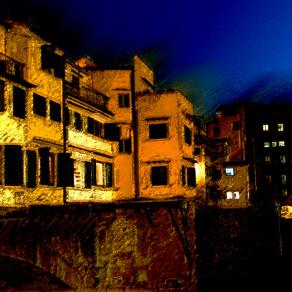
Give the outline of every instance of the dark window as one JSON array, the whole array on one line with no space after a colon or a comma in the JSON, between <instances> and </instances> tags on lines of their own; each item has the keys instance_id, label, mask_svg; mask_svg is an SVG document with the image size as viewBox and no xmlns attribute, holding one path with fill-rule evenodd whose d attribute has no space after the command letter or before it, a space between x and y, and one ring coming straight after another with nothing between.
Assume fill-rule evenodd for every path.
<instances>
[{"instance_id":1,"label":"dark window","mask_svg":"<svg viewBox=\"0 0 292 292\"><path fill-rule=\"evenodd\" d=\"M194 150L194 155L197 156L201 154L201 147L195 147Z\"/></svg>"},{"instance_id":2,"label":"dark window","mask_svg":"<svg viewBox=\"0 0 292 292\"><path fill-rule=\"evenodd\" d=\"M94 134L94 119L93 119L89 117L87 119L87 132L91 134Z\"/></svg>"},{"instance_id":3,"label":"dark window","mask_svg":"<svg viewBox=\"0 0 292 292\"><path fill-rule=\"evenodd\" d=\"M103 136L103 124L89 117L87 119L87 132L96 136L101 137Z\"/></svg>"},{"instance_id":4,"label":"dark window","mask_svg":"<svg viewBox=\"0 0 292 292\"><path fill-rule=\"evenodd\" d=\"M156 139L167 138L168 134L168 124L166 123L163 123L159 124L150 124L149 127L149 138L152 139Z\"/></svg>"},{"instance_id":5,"label":"dark window","mask_svg":"<svg viewBox=\"0 0 292 292\"><path fill-rule=\"evenodd\" d=\"M122 153L131 153L131 139L127 139L125 140L120 140L119 143L119 152Z\"/></svg>"},{"instance_id":6,"label":"dark window","mask_svg":"<svg viewBox=\"0 0 292 292\"><path fill-rule=\"evenodd\" d=\"M74 161L71 157L70 159L70 154L59 153L57 157L57 185L60 186L74 186Z\"/></svg>"},{"instance_id":7,"label":"dark window","mask_svg":"<svg viewBox=\"0 0 292 292\"><path fill-rule=\"evenodd\" d=\"M112 187L113 185L113 167L112 163L106 163L105 166L105 186L108 187Z\"/></svg>"},{"instance_id":8,"label":"dark window","mask_svg":"<svg viewBox=\"0 0 292 292\"><path fill-rule=\"evenodd\" d=\"M13 116L14 116L25 119L26 109L26 95L25 90L22 89L14 86L13 89Z\"/></svg>"},{"instance_id":9,"label":"dark window","mask_svg":"<svg viewBox=\"0 0 292 292\"><path fill-rule=\"evenodd\" d=\"M50 185L50 174L49 155L49 148L41 148L39 149L40 163L40 184L43 185Z\"/></svg>"},{"instance_id":10,"label":"dark window","mask_svg":"<svg viewBox=\"0 0 292 292\"><path fill-rule=\"evenodd\" d=\"M196 175L195 168L187 168L187 185L191 187L195 187L196 185Z\"/></svg>"},{"instance_id":11,"label":"dark window","mask_svg":"<svg viewBox=\"0 0 292 292\"><path fill-rule=\"evenodd\" d=\"M97 181L96 172L97 168L96 167L96 160L92 159L91 163L92 173L92 185L97 185Z\"/></svg>"},{"instance_id":12,"label":"dark window","mask_svg":"<svg viewBox=\"0 0 292 292\"><path fill-rule=\"evenodd\" d=\"M0 146L0 185L4 184L3 183L3 173L4 175L3 170L3 162L4 158L3 151L4 148L1 144Z\"/></svg>"},{"instance_id":13,"label":"dark window","mask_svg":"<svg viewBox=\"0 0 292 292\"><path fill-rule=\"evenodd\" d=\"M221 132L219 127L215 127L214 130L214 135L215 137L219 137Z\"/></svg>"},{"instance_id":14,"label":"dark window","mask_svg":"<svg viewBox=\"0 0 292 292\"><path fill-rule=\"evenodd\" d=\"M151 182L153 186L160 185L167 185L168 183L168 171L167 166L157 166L151 168Z\"/></svg>"},{"instance_id":15,"label":"dark window","mask_svg":"<svg viewBox=\"0 0 292 292\"><path fill-rule=\"evenodd\" d=\"M105 138L111 141L119 141L120 135L120 129L116 124L112 124L111 123L107 124L104 124L104 134Z\"/></svg>"},{"instance_id":16,"label":"dark window","mask_svg":"<svg viewBox=\"0 0 292 292\"><path fill-rule=\"evenodd\" d=\"M61 122L61 108L60 104L50 100L50 119L58 122Z\"/></svg>"},{"instance_id":17,"label":"dark window","mask_svg":"<svg viewBox=\"0 0 292 292\"><path fill-rule=\"evenodd\" d=\"M5 94L4 96L5 88L5 82L2 80L0 80L0 112L3 112L5 109Z\"/></svg>"},{"instance_id":18,"label":"dark window","mask_svg":"<svg viewBox=\"0 0 292 292\"><path fill-rule=\"evenodd\" d=\"M183 165L181 171L182 184L183 186L186 185L186 170L185 172L186 169Z\"/></svg>"},{"instance_id":19,"label":"dark window","mask_svg":"<svg viewBox=\"0 0 292 292\"><path fill-rule=\"evenodd\" d=\"M64 57L56 54L54 54L54 76L59 78L63 78L64 76L65 70Z\"/></svg>"},{"instance_id":20,"label":"dark window","mask_svg":"<svg viewBox=\"0 0 292 292\"><path fill-rule=\"evenodd\" d=\"M80 80L78 76L72 75L72 86L75 88L79 89L79 86Z\"/></svg>"},{"instance_id":21,"label":"dark window","mask_svg":"<svg viewBox=\"0 0 292 292\"><path fill-rule=\"evenodd\" d=\"M38 115L45 117L46 117L46 107L47 109L46 102L46 98L37 94L34 94L33 97L33 112Z\"/></svg>"},{"instance_id":22,"label":"dark window","mask_svg":"<svg viewBox=\"0 0 292 292\"><path fill-rule=\"evenodd\" d=\"M129 94L120 94L118 95L119 103L119 107L129 107L130 105L129 98Z\"/></svg>"},{"instance_id":23,"label":"dark window","mask_svg":"<svg viewBox=\"0 0 292 292\"><path fill-rule=\"evenodd\" d=\"M85 169L84 178L85 184L85 188L91 188L92 184L92 163L86 161L85 164Z\"/></svg>"},{"instance_id":24,"label":"dark window","mask_svg":"<svg viewBox=\"0 0 292 292\"><path fill-rule=\"evenodd\" d=\"M80 114L76 112L74 112L74 128L78 130L82 130L83 128L82 118L81 114Z\"/></svg>"},{"instance_id":25,"label":"dark window","mask_svg":"<svg viewBox=\"0 0 292 292\"><path fill-rule=\"evenodd\" d=\"M55 54L53 45L43 45L41 48L41 66L42 70L54 69L54 76L58 77L59 78L63 78L65 70L64 69L64 57L59 55Z\"/></svg>"},{"instance_id":26,"label":"dark window","mask_svg":"<svg viewBox=\"0 0 292 292\"><path fill-rule=\"evenodd\" d=\"M27 151L26 152L26 159L27 171L26 186L32 188L36 187L36 152L34 151L29 150Z\"/></svg>"},{"instance_id":27,"label":"dark window","mask_svg":"<svg viewBox=\"0 0 292 292\"><path fill-rule=\"evenodd\" d=\"M184 133L185 143L189 144L190 146L192 143L191 129L186 126L184 126Z\"/></svg>"},{"instance_id":28,"label":"dark window","mask_svg":"<svg viewBox=\"0 0 292 292\"><path fill-rule=\"evenodd\" d=\"M238 121L234 121L233 124L233 128L232 128L234 131L238 131L240 128L240 122Z\"/></svg>"},{"instance_id":29,"label":"dark window","mask_svg":"<svg viewBox=\"0 0 292 292\"><path fill-rule=\"evenodd\" d=\"M10 185L15 186L24 184L23 183L23 154L20 146L8 145L10 146L5 146L5 185Z\"/></svg>"}]
</instances>

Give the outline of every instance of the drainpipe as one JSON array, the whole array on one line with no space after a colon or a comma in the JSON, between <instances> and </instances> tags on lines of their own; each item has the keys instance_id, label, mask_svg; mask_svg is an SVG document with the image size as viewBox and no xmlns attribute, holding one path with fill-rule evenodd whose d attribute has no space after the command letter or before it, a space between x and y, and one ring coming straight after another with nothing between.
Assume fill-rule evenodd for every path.
<instances>
[{"instance_id":1,"label":"drainpipe","mask_svg":"<svg viewBox=\"0 0 292 292\"><path fill-rule=\"evenodd\" d=\"M139 154L138 133L138 116L136 104L135 87L135 68L133 64L133 67L131 71L131 91L132 115L133 135L133 143L134 141L133 148L133 163L134 175L135 195L135 199L138 199L140 196L140 190L139 169Z\"/></svg>"},{"instance_id":2,"label":"drainpipe","mask_svg":"<svg viewBox=\"0 0 292 292\"><path fill-rule=\"evenodd\" d=\"M62 60L63 64L63 69L64 71L62 75L62 117L63 138L63 153L64 157L66 156L67 148L66 149L67 139L67 130L65 117L66 103L65 84L65 68L66 60L64 54ZM66 205L67 203L66 182L63 185L63 204Z\"/></svg>"}]
</instances>

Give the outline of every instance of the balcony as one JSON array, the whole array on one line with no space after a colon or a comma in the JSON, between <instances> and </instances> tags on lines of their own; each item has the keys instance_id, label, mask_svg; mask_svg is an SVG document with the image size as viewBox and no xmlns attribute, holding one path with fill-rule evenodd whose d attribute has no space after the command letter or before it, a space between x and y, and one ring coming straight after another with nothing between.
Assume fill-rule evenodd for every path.
<instances>
[{"instance_id":1,"label":"balcony","mask_svg":"<svg viewBox=\"0 0 292 292\"><path fill-rule=\"evenodd\" d=\"M66 81L65 82L65 86L64 88L66 96L70 96L86 103L96 108L105 112L109 112L107 106L109 98L101 93L97 91L92 88L87 84L83 82L78 81L80 82L78 84Z\"/></svg>"},{"instance_id":2,"label":"balcony","mask_svg":"<svg viewBox=\"0 0 292 292\"><path fill-rule=\"evenodd\" d=\"M18 80L24 80L24 70L25 64L19 62L1 53L0 54L0 74L6 77L11 77Z\"/></svg>"}]
</instances>

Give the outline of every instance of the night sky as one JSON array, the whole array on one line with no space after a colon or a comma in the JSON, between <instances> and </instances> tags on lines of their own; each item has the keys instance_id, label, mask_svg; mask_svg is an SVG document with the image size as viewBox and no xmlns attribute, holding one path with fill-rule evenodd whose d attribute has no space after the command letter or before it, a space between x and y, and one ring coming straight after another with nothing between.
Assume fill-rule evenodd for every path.
<instances>
[{"instance_id":1,"label":"night sky","mask_svg":"<svg viewBox=\"0 0 292 292\"><path fill-rule=\"evenodd\" d=\"M139 53L151 62L156 74L156 80L159 86L171 87L183 90L202 109L206 112L220 103L240 98L258 101L277 100L292 100L292 29L292 1L284 0L233 0L150 0L146 1L120 0L74 0L70 1L50 0L32 0L28 1L2 0L0 6L0 16L26 20L75 58L88 52L94 56L98 62L108 63L113 60Z\"/></svg>"}]
</instances>

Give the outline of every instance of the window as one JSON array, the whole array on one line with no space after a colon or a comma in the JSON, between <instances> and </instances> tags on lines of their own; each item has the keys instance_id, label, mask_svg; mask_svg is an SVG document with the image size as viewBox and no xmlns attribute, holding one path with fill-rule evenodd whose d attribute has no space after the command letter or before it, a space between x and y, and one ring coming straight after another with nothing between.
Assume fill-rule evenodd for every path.
<instances>
[{"instance_id":1,"label":"window","mask_svg":"<svg viewBox=\"0 0 292 292\"><path fill-rule=\"evenodd\" d=\"M287 176L283 174L281 176L281 184L286 184L287 182Z\"/></svg>"},{"instance_id":2,"label":"window","mask_svg":"<svg viewBox=\"0 0 292 292\"><path fill-rule=\"evenodd\" d=\"M121 108L125 108L130 106L129 95L130 94L119 94L118 97L119 103L119 107Z\"/></svg>"},{"instance_id":3,"label":"window","mask_svg":"<svg viewBox=\"0 0 292 292\"><path fill-rule=\"evenodd\" d=\"M74 186L74 161L70 156L69 154L59 153L57 155L57 186Z\"/></svg>"},{"instance_id":4,"label":"window","mask_svg":"<svg viewBox=\"0 0 292 292\"><path fill-rule=\"evenodd\" d=\"M194 155L197 156L201 154L201 147L195 147L194 150Z\"/></svg>"},{"instance_id":5,"label":"window","mask_svg":"<svg viewBox=\"0 0 292 292\"><path fill-rule=\"evenodd\" d=\"M120 128L116 125L118 124L110 123L106 123L108 124L104 124L104 137L109 140L112 141L119 141L120 135Z\"/></svg>"},{"instance_id":6,"label":"window","mask_svg":"<svg viewBox=\"0 0 292 292\"><path fill-rule=\"evenodd\" d=\"M213 133L215 137L219 137L221 133L221 131L219 127L215 127L214 130L214 132Z\"/></svg>"},{"instance_id":7,"label":"window","mask_svg":"<svg viewBox=\"0 0 292 292\"><path fill-rule=\"evenodd\" d=\"M108 187L112 187L113 185L113 167L112 163L105 163L105 186Z\"/></svg>"},{"instance_id":8,"label":"window","mask_svg":"<svg viewBox=\"0 0 292 292\"><path fill-rule=\"evenodd\" d=\"M89 117L87 119L87 132L94 135L98 137L103 137L103 124Z\"/></svg>"},{"instance_id":9,"label":"window","mask_svg":"<svg viewBox=\"0 0 292 292\"><path fill-rule=\"evenodd\" d=\"M272 141L271 145L273 146L271 147L277 147L277 142L276 141Z\"/></svg>"},{"instance_id":10,"label":"window","mask_svg":"<svg viewBox=\"0 0 292 292\"><path fill-rule=\"evenodd\" d=\"M234 168L225 168L225 174L228 176L233 176L235 173Z\"/></svg>"},{"instance_id":11,"label":"window","mask_svg":"<svg viewBox=\"0 0 292 292\"><path fill-rule=\"evenodd\" d=\"M36 153L35 151L27 150L26 153L26 167L27 171L26 182L26 186L32 188L36 187Z\"/></svg>"},{"instance_id":12,"label":"window","mask_svg":"<svg viewBox=\"0 0 292 292\"><path fill-rule=\"evenodd\" d=\"M233 193L230 191L229 190L226 194L226 197L229 201L229 199L233 199Z\"/></svg>"},{"instance_id":13,"label":"window","mask_svg":"<svg viewBox=\"0 0 292 292\"><path fill-rule=\"evenodd\" d=\"M280 156L280 163L285 164L286 162L286 156L282 155L284 156Z\"/></svg>"},{"instance_id":14,"label":"window","mask_svg":"<svg viewBox=\"0 0 292 292\"><path fill-rule=\"evenodd\" d=\"M267 183L271 183L272 182L272 178L271 175L266 175L265 178Z\"/></svg>"},{"instance_id":15,"label":"window","mask_svg":"<svg viewBox=\"0 0 292 292\"><path fill-rule=\"evenodd\" d=\"M86 161L84 165L85 166L84 179L85 184L85 188L91 188L92 184L92 163L87 161Z\"/></svg>"},{"instance_id":16,"label":"window","mask_svg":"<svg viewBox=\"0 0 292 292\"><path fill-rule=\"evenodd\" d=\"M54 162L55 157L54 154L49 152L49 148L41 148L39 149L40 163L40 184L43 185L49 185L53 186L55 181L55 160Z\"/></svg>"},{"instance_id":17,"label":"window","mask_svg":"<svg viewBox=\"0 0 292 292\"><path fill-rule=\"evenodd\" d=\"M185 126L184 127L184 134L185 144L186 142L189 146L190 145L192 144L192 140L191 129L189 127Z\"/></svg>"},{"instance_id":18,"label":"window","mask_svg":"<svg viewBox=\"0 0 292 292\"><path fill-rule=\"evenodd\" d=\"M263 131L269 131L269 125L268 124L264 124L262 125Z\"/></svg>"},{"instance_id":19,"label":"window","mask_svg":"<svg viewBox=\"0 0 292 292\"><path fill-rule=\"evenodd\" d=\"M168 184L168 170L167 166L154 166L156 167L151 167L151 182L153 186L166 185Z\"/></svg>"},{"instance_id":20,"label":"window","mask_svg":"<svg viewBox=\"0 0 292 292\"><path fill-rule=\"evenodd\" d=\"M5 110L5 93L4 95L5 91L5 82L2 80L0 80L0 112L6 111Z\"/></svg>"},{"instance_id":21,"label":"window","mask_svg":"<svg viewBox=\"0 0 292 292\"><path fill-rule=\"evenodd\" d=\"M287 197L288 193L288 190L286 189L282 189L282 196Z\"/></svg>"},{"instance_id":22,"label":"window","mask_svg":"<svg viewBox=\"0 0 292 292\"><path fill-rule=\"evenodd\" d=\"M33 112L38 115L45 117L46 117L46 106L47 108L46 102L46 98L41 96L37 94L34 94L33 97Z\"/></svg>"},{"instance_id":23,"label":"window","mask_svg":"<svg viewBox=\"0 0 292 292\"><path fill-rule=\"evenodd\" d=\"M71 115L70 111L66 106L65 108L65 112L64 116L65 120L65 125L68 126L70 125L71 119Z\"/></svg>"},{"instance_id":24,"label":"window","mask_svg":"<svg viewBox=\"0 0 292 292\"><path fill-rule=\"evenodd\" d=\"M232 130L234 131L238 131L240 128L240 121L234 121L233 124Z\"/></svg>"},{"instance_id":25,"label":"window","mask_svg":"<svg viewBox=\"0 0 292 292\"><path fill-rule=\"evenodd\" d=\"M168 136L168 124L166 123L162 123L158 124L150 124L149 127L149 138L152 139L160 139L167 138Z\"/></svg>"},{"instance_id":26,"label":"window","mask_svg":"<svg viewBox=\"0 0 292 292\"><path fill-rule=\"evenodd\" d=\"M13 89L13 116L24 119L26 114L26 94L25 90L22 89L14 86Z\"/></svg>"},{"instance_id":27,"label":"window","mask_svg":"<svg viewBox=\"0 0 292 292\"><path fill-rule=\"evenodd\" d=\"M5 185L18 186L23 184L23 155L22 151L21 146L12 145L8 145L3 149L5 149L4 154L5 152Z\"/></svg>"},{"instance_id":28,"label":"window","mask_svg":"<svg viewBox=\"0 0 292 292\"><path fill-rule=\"evenodd\" d=\"M41 66L42 70L54 70L48 72L53 73L55 74L53 75L59 78L65 77L64 76L64 71L65 73L64 66L64 60L63 56L57 55L54 51L54 47L51 45L43 45L41 48Z\"/></svg>"},{"instance_id":29,"label":"window","mask_svg":"<svg viewBox=\"0 0 292 292\"><path fill-rule=\"evenodd\" d=\"M284 124L282 123L278 123L277 126L278 131L284 131Z\"/></svg>"},{"instance_id":30,"label":"window","mask_svg":"<svg viewBox=\"0 0 292 292\"><path fill-rule=\"evenodd\" d=\"M120 140L119 143L119 153L131 153L131 139L128 139L124 140Z\"/></svg>"},{"instance_id":31,"label":"window","mask_svg":"<svg viewBox=\"0 0 292 292\"><path fill-rule=\"evenodd\" d=\"M96 185L99 186L103 186L104 184L104 164L100 162L96 162L95 168L96 174L95 173L96 181Z\"/></svg>"},{"instance_id":32,"label":"window","mask_svg":"<svg viewBox=\"0 0 292 292\"><path fill-rule=\"evenodd\" d=\"M80 114L76 112L74 112L74 128L81 131L83 128L83 123L81 114Z\"/></svg>"},{"instance_id":33,"label":"window","mask_svg":"<svg viewBox=\"0 0 292 292\"><path fill-rule=\"evenodd\" d=\"M264 142L264 148L269 148L270 146L270 142Z\"/></svg>"},{"instance_id":34,"label":"window","mask_svg":"<svg viewBox=\"0 0 292 292\"><path fill-rule=\"evenodd\" d=\"M279 147L284 147L285 145L285 141L279 141L278 143Z\"/></svg>"},{"instance_id":35,"label":"window","mask_svg":"<svg viewBox=\"0 0 292 292\"><path fill-rule=\"evenodd\" d=\"M187 185L190 187L195 187L196 185L196 175L195 168L187 168Z\"/></svg>"},{"instance_id":36,"label":"window","mask_svg":"<svg viewBox=\"0 0 292 292\"><path fill-rule=\"evenodd\" d=\"M184 166L183 165L181 171L181 175L182 185L184 186L195 187L196 185L196 174L195 169L194 167L190 167L188 168Z\"/></svg>"},{"instance_id":37,"label":"window","mask_svg":"<svg viewBox=\"0 0 292 292\"><path fill-rule=\"evenodd\" d=\"M240 193L238 191L232 192L233 191L229 191L227 192L226 193L226 199L229 200L236 199L236 200L240 199Z\"/></svg>"},{"instance_id":38,"label":"window","mask_svg":"<svg viewBox=\"0 0 292 292\"><path fill-rule=\"evenodd\" d=\"M268 164L272 163L271 162L271 157L269 156L265 156L264 158L264 162Z\"/></svg>"},{"instance_id":39,"label":"window","mask_svg":"<svg viewBox=\"0 0 292 292\"><path fill-rule=\"evenodd\" d=\"M55 102L51 100L50 101L50 119L58 122L61 122L61 108L60 104Z\"/></svg>"}]
</instances>

